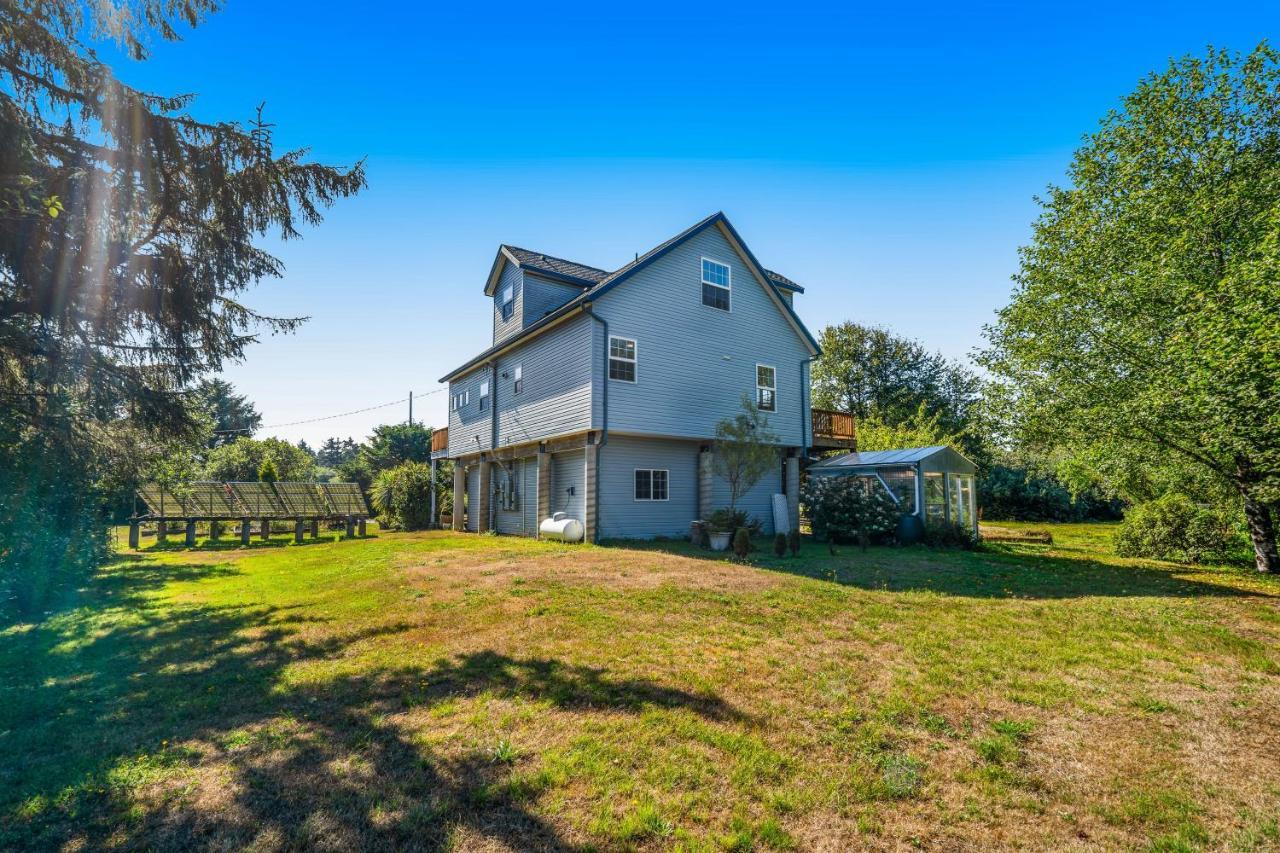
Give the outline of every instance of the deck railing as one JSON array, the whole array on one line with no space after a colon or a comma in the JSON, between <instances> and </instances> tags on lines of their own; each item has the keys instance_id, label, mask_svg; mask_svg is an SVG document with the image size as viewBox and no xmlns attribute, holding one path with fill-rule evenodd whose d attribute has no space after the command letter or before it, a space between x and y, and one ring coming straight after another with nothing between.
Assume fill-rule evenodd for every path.
<instances>
[{"instance_id":1,"label":"deck railing","mask_svg":"<svg viewBox=\"0 0 1280 853\"><path fill-rule=\"evenodd\" d=\"M448 446L448 427L434 429L431 436L431 451L434 453L447 450Z\"/></svg>"},{"instance_id":2,"label":"deck railing","mask_svg":"<svg viewBox=\"0 0 1280 853\"><path fill-rule=\"evenodd\" d=\"M850 413L818 409L812 409L812 433L815 438L821 438L851 442L856 439L856 425L854 416Z\"/></svg>"}]
</instances>

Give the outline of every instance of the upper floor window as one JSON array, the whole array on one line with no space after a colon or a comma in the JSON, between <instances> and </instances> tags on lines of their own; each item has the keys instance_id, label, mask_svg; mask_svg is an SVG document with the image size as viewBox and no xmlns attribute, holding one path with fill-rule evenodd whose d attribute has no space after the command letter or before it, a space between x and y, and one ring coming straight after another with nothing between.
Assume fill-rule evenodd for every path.
<instances>
[{"instance_id":1,"label":"upper floor window","mask_svg":"<svg viewBox=\"0 0 1280 853\"><path fill-rule=\"evenodd\" d=\"M702 258L702 301L704 305L727 311L730 310L731 274L729 266L706 258Z\"/></svg>"},{"instance_id":2,"label":"upper floor window","mask_svg":"<svg viewBox=\"0 0 1280 853\"><path fill-rule=\"evenodd\" d=\"M757 408L763 411L776 411L776 369L771 366L758 364L756 368L757 400Z\"/></svg>"},{"instance_id":3,"label":"upper floor window","mask_svg":"<svg viewBox=\"0 0 1280 853\"><path fill-rule=\"evenodd\" d=\"M514 309L514 286L507 286L502 290L501 295L500 307L502 319L505 321L510 320L513 315Z\"/></svg>"},{"instance_id":4,"label":"upper floor window","mask_svg":"<svg viewBox=\"0 0 1280 853\"><path fill-rule=\"evenodd\" d=\"M608 374L610 379L614 379L631 382L636 382L637 357L636 344L634 340L611 336L610 340Z\"/></svg>"},{"instance_id":5,"label":"upper floor window","mask_svg":"<svg viewBox=\"0 0 1280 853\"><path fill-rule=\"evenodd\" d=\"M461 392L452 394L451 409L454 411L460 410L462 403L462 396Z\"/></svg>"},{"instance_id":6,"label":"upper floor window","mask_svg":"<svg viewBox=\"0 0 1280 853\"><path fill-rule=\"evenodd\" d=\"M517 394L521 393L523 386L522 369L522 365L516 365L513 372L513 392Z\"/></svg>"},{"instance_id":7,"label":"upper floor window","mask_svg":"<svg viewBox=\"0 0 1280 853\"><path fill-rule=\"evenodd\" d=\"M634 501L668 501L668 496L669 471L662 469L635 469L634 474Z\"/></svg>"},{"instance_id":8,"label":"upper floor window","mask_svg":"<svg viewBox=\"0 0 1280 853\"><path fill-rule=\"evenodd\" d=\"M488 409L489 395L489 381L485 381L480 384L479 399L479 407L480 411L484 411Z\"/></svg>"}]
</instances>

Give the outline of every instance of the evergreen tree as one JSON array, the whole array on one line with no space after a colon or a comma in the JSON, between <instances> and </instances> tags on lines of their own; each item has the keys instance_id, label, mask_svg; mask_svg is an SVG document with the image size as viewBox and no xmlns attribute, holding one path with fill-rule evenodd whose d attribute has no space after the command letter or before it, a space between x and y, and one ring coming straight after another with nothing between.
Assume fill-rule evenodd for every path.
<instances>
[{"instance_id":1,"label":"evergreen tree","mask_svg":"<svg viewBox=\"0 0 1280 853\"><path fill-rule=\"evenodd\" d=\"M201 381L194 394L203 410L207 412L213 423L213 434L209 442L210 448L233 442L240 438L249 437L261 426L262 418L254 405L245 395L237 394L233 385L221 379L215 378Z\"/></svg>"},{"instance_id":2,"label":"evergreen tree","mask_svg":"<svg viewBox=\"0 0 1280 853\"><path fill-rule=\"evenodd\" d=\"M191 114L192 98L142 92L118 81L85 39L111 37L135 60L146 59L148 38L179 39L179 25L198 25L221 4L216 0L136 0L126 3L55 2L0 2L0 497L0 541L14 542L30 517L57 523L59 539L5 554L0 580L51 574L65 561L103 549L87 546L97 531L96 508L105 478L119 475L138 439L164 441L183 436L203 442L206 416L184 390L243 353L260 331L289 331L301 320L263 316L240 300L249 286L283 271L279 261L254 243L268 233L296 239L301 225L319 223L323 208L365 186L364 167L332 168L308 161L303 150L277 153L272 143L272 127L259 115L249 124L198 119Z\"/></svg>"}]
</instances>

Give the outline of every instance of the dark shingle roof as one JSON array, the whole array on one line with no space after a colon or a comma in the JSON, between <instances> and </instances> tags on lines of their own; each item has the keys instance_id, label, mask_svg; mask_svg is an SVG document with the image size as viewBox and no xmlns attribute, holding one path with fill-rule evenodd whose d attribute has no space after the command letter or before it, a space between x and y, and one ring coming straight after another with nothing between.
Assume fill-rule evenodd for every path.
<instances>
[{"instance_id":1,"label":"dark shingle roof","mask_svg":"<svg viewBox=\"0 0 1280 853\"><path fill-rule=\"evenodd\" d=\"M522 266L543 270L560 275L580 279L593 284L600 282L610 275L607 271L564 259L505 244L504 248L516 258Z\"/></svg>"},{"instance_id":2,"label":"dark shingle roof","mask_svg":"<svg viewBox=\"0 0 1280 853\"><path fill-rule=\"evenodd\" d=\"M767 277L775 284L787 289L803 293L804 288L792 280L772 270L765 269L764 271Z\"/></svg>"}]
</instances>

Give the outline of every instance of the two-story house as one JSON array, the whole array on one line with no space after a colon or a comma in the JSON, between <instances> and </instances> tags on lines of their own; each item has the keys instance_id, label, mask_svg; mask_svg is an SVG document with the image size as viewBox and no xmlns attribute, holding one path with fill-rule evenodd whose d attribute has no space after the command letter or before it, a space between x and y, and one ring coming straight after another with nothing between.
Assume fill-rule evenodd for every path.
<instances>
[{"instance_id":1,"label":"two-story house","mask_svg":"<svg viewBox=\"0 0 1280 853\"><path fill-rule=\"evenodd\" d=\"M484 287L492 303L492 345L443 377L451 393L446 455L455 462L454 529L536 535L540 521L562 511L582 521L588 539L686 535L692 521L728 504L728 486L713 470L716 423L739 412L744 394L756 402L778 438L778 464L739 503L772 532L772 495L786 494L795 524L801 460L813 443L809 396L809 365L820 349L791 306L800 285L761 266L723 213L716 213L616 270L609 271L502 244Z\"/></svg>"}]
</instances>

